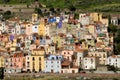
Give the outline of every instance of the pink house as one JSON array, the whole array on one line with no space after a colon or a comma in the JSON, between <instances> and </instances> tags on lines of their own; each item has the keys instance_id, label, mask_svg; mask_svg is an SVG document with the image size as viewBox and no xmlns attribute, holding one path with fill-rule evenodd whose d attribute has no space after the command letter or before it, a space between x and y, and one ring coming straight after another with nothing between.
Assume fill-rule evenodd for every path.
<instances>
[{"instance_id":1,"label":"pink house","mask_svg":"<svg viewBox=\"0 0 120 80\"><path fill-rule=\"evenodd\" d=\"M32 33L32 24L28 24L26 27L26 33L27 35L31 35Z\"/></svg>"},{"instance_id":2,"label":"pink house","mask_svg":"<svg viewBox=\"0 0 120 80\"><path fill-rule=\"evenodd\" d=\"M68 50L64 50L64 52L63 50L61 55L66 59L70 61L72 61L72 59L73 51Z\"/></svg>"},{"instance_id":3,"label":"pink house","mask_svg":"<svg viewBox=\"0 0 120 80\"><path fill-rule=\"evenodd\" d=\"M12 68L16 70L15 71L16 73L18 69L20 71L21 69L21 71L25 69L25 57L23 53L19 52L17 53L15 53L12 57Z\"/></svg>"},{"instance_id":4,"label":"pink house","mask_svg":"<svg viewBox=\"0 0 120 80\"><path fill-rule=\"evenodd\" d=\"M36 49L36 45L35 44L31 44L33 45L30 45L30 50Z\"/></svg>"},{"instance_id":5,"label":"pink house","mask_svg":"<svg viewBox=\"0 0 120 80\"><path fill-rule=\"evenodd\" d=\"M11 47L11 43L10 42L6 43L5 49L6 48L10 48Z\"/></svg>"}]
</instances>

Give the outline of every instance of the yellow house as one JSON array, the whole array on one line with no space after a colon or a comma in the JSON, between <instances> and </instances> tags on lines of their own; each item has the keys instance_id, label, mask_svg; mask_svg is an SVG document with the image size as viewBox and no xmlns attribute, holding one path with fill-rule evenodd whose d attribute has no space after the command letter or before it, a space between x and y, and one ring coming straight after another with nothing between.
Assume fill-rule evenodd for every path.
<instances>
[{"instance_id":1,"label":"yellow house","mask_svg":"<svg viewBox=\"0 0 120 80\"><path fill-rule=\"evenodd\" d=\"M93 21L97 22L101 20L102 18L102 14L100 13L95 13L97 12L94 13L90 13L90 16Z\"/></svg>"},{"instance_id":2,"label":"yellow house","mask_svg":"<svg viewBox=\"0 0 120 80\"><path fill-rule=\"evenodd\" d=\"M61 39L60 36L55 36L53 41L55 42L53 43L56 43L58 48L62 47L61 43Z\"/></svg>"},{"instance_id":3,"label":"yellow house","mask_svg":"<svg viewBox=\"0 0 120 80\"><path fill-rule=\"evenodd\" d=\"M108 26L109 25L109 21L108 18L103 18L100 20L104 25Z\"/></svg>"},{"instance_id":4,"label":"yellow house","mask_svg":"<svg viewBox=\"0 0 120 80\"><path fill-rule=\"evenodd\" d=\"M95 29L96 31L95 26L94 24L89 24L91 25L86 25L87 30L88 28L89 33L91 33L94 37L95 35Z\"/></svg>"},{"instance_id":5,"label":"yellow house","mask_svg":"<svg viewBox=\"0 0 120 80\"><path fill-rule=\"evenodd\" d=\"M88 49L88 44L84 42L82 42L82 48L84 49Z\"/></svg>"},{"instance_id":6,"label":"yellow house","mask_svg":"<svg viewBox=\"0 0 120 80\"><path fill-rule=\"evenodd\" d=\"M108 26L109 21L108 18L103 18L102 16L104 15L101 13L91 13L90 15L91 19L95 22L99 22L99 21L103 23L104 25Z\"/></svg>"},{"instance_id":7,"label":"yellow house","mask_svg":"<svg viewBox=\"0 0 120 80\"><path fill-rule=\"evenodd\" d=\"M34 49L32 52L31 56L30 57L30 70L34 72L35 70L37 72L44 71L44 57L45 53L44 49Z\"/></svg>"},{"instance_id":8,"label":"yellow house","mask_svg":"<svg viewBox=\"0 0 120 80\"><path fill-rule=\"evenodd\" d=\"M11 41L11 44L10 51L15 51L16 49L17 44L17 40L15 38L12 43Z\"/></svg>"},{"instance_id":9,"label":"yellow house","mask_svg":"<svg viewBox=\"0 0 120 80\"><path fill-rule=\"evenodd\" d=\"M107 56L107 52L100 52L96 51L94 52L88 52L88 55L91 56L95 57L99 57L99 64L106 65L107 63L106 64Z\"/></svg>"},{"instance_id":10,"label":"yellow house","mask_svg":"<svg viewBox=\"0 0 120 80\"><path fill-rule=\"evenodd\" d=\"M38 20L38 14L34 13L32 15L32 22L34 22Z\"/></svg>"},{"instance_id":11,"label":"yellow house","mask_svg":"<svg viewBox=\"0 0 120 80\"><path fill-rule=\"evenodd\" d=\"M4 67L4 57L2 56L0 56L0 67Z\"/></svg>"},{"instance_id":12,"label":"yellow house","mask_svg":"<svg viewBox=\"0 0 120 80\"><path fill-rule=\"evenodd\" d=\"M38 34L42 36L45 36L45 26L44 22L41 22L38 28Z\"/></svg>"}]
</instances>

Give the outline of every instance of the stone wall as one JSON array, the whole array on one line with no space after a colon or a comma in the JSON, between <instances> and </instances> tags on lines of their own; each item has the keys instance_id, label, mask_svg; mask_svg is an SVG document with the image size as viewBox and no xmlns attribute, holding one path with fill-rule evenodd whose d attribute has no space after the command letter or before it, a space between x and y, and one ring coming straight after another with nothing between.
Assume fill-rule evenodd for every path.
<instances>
[{"instance_id":1,"label":"stone wall","mask_svg":"<svg viewBox=\"0 0 120 80\"><path fill-rule=\"evenodd\" d=\"M8 10L12 12L34 12L34 7L32 8L33 7L29 8L28 5L24 4L20 4L12 5L2 4L1 6L0 4L0 9L2 9L4 11L8 11Z\"/></svg>"}]
</instances>

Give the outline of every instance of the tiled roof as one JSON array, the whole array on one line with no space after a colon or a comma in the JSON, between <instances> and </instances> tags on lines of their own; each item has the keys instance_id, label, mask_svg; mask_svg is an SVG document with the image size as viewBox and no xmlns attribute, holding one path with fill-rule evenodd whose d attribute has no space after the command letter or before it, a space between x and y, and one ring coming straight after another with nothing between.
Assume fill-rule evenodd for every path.
<instances>
[{"instance_id":1,"label":"tiled roof","mask_svg":"<svg viewBox=\"0 0 120 80\"><path fill-rule=\"evenodd\" d=\"M60 64L63 66L68 66L72 63L70 61L66 60L65 60Z\"/></svg>"}]
</instances>

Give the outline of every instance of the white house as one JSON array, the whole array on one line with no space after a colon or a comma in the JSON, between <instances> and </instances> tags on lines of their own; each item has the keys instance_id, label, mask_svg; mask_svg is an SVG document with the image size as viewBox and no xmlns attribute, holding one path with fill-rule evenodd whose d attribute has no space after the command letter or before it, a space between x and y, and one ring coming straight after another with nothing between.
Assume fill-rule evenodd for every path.
<instances>
[{"instance_id":1,"label":"white house","mask_svg":"<svg viewBox=\"0 0 120 80\"><path fill-rule=\"evenodd\" d=\"M60 21L60 17L56 17L56 22L58 23Z\"/></svg>"},{"instance_id":2,"label":"white house","mask_svg":"<svg viewBox=\"0 0 120 80\"><path fill-rule=\"evenodd\" d=\"M109 65L113 65L115 67L120 68L120 55L111 55L113 56L109 56L107 60L107 64Z\"/></svg>"},{"instance_id":3,"label":"white house","mask_svg":"<svg viewBox=\"0 0 120 80\"><path fill-rule=\"evenodd\" d=\"M90 16L89 15L84 13L85 14L79 14L79 22L83 25L89 25L90 23Z\"/></svg>"},{"instance_id":4,"label":"white house","mask_svg":"<svg viewBox=\"0 0 120 80\"><path fill-rule=\"evenodd\" d=\"M37 24L33 24L32 29L33 34L34 33L38 33L38 29L39 25Z\"/></svg>"},{"instance_id":5,"label":"white house","mask_svg":"<svg viewBox=\"0 0 120 80\"><path fill-rule=\"evenodd\" d=\"M50 55L45 61L45 72L48 73L46 72L56 73L60 73L61 71L61 60L64 58L60 55Z\"/></svg>"},{"instance_id":6,"label":"white house","mask_svg":"<svg viewBox=\"0 0 120 80\"><path fill-rule=\"evenodd\" d=\"M2 22L2 27L1 25L2 32L5 32L7 27L5 24L5 22Z\"/></svg>"},{"instance_id":7,"label":"white house","mask_svg":"<svg viewBox=\"0 0 120 80\"><path fill-rule=\"evenodd\" d=\"M97 66L96 62L97 62L95 57L93 57L87 56L89 57L84 57L83 60L83 64L82 68L86 70L95 69L96 69L96 64Z\"/></svg>"},{"instance_id":8,"label":"white house","mask_svg":"<svg viewBox=\"0 0 120 80\"><path fill-rule=\"evenodd\" d=\"M50 34L49 29L49 25L46 25L45 28L45 35L49 36Z\"/></svg>"},{"instance_id":9,"label":"white house","mask_svg":"<svg viewBox=\"0 0 120 80\"><path fill-rule=\"evenodd\" d=\"M82 67L84 54L83 51L77 50L79 51L75 51L74 53L76 56L76 66Z\"/></svg>"},{"instance_id":10,"label":"white house","mask_svg":"<svg viewBox=\"0 0 120 80\"><path fill-rule=\"evenodd\" d=\"M18 36L21 32L21 28L20 24L16 24L15 27L16 33Z\"/></svg>"},{"instance_id":11,"label":"white house","mask_svg":"<svg viewBox=\"0 0 120 80\"><path fill-rule=\"evenodd\" d=\"M27 55L26 58L26 64L25 62L26 66L26 71L30 71L30 55Z\"/></svg>"},{"instance_id":12,"label":"white house","mask_svg":"<svg viewBox=\"0 0 120 80\"><path fill-rule=\"evenodd\" d=\"M67 23L69 19L69 15L63 15L64 20L62 21L65 22Z\"/></svg>"},{"instance_id":13,"label":"white house","mask_svg":"<svg viewBox=\"0 0 120 80\"><path fill-rule=\"evenodd\" d=\"M112 17L111 19L111 23L114 25L118 25L118 18L116 17Z\"/></svg>"}]
</instances>

